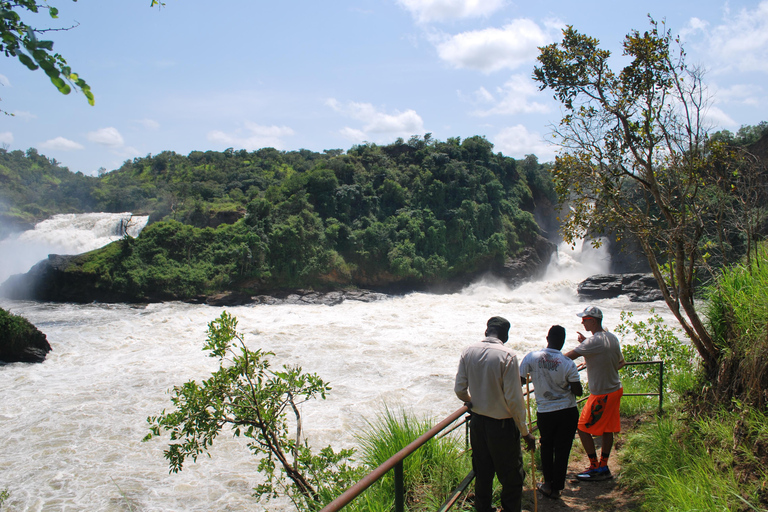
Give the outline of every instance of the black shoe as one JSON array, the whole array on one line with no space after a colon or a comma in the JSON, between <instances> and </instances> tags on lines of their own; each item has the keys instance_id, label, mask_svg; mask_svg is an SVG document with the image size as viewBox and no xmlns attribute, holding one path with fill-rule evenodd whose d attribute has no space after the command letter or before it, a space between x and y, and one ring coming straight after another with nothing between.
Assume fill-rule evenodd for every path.
<instances>
[{"instance_id":1,"label":"black shoe","mask_svg":"<svg viewBox=\"0 0 768 512\"><path fill-rule=\"evenodd\" d=\"M548 483L537 483L537 489L540 493L549 498L554 499L558 499L560 496L560 490L552 490Z\"/></svg>"}]
</instances>

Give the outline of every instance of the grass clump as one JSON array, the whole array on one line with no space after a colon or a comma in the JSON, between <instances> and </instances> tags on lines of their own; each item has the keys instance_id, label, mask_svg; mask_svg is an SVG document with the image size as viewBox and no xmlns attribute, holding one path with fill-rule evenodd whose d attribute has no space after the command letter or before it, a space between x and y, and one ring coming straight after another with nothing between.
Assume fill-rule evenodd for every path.
<instances>
[{"instance_id":1,"label":"grass clump","mask_svg":"<svg viewBox=\"0 0 768 512\"><path fill-rule=\"evenodd\" d=\"M694 372L682 358L677 365L675 353L663 355L664 361L671 360L669 390L673 400L671 412L654 423L649 421L629 435L622 456L623 468L621 479L623 485L645 499L641 509L649 511L768 511L768 339L768 266L764 247L750 265L740 265L725 269L708 291L706 317L715 342L721 351L717 379L711 380L701 372Z\"/></svg>"},{"instance_id":2,"label":"grass clump","mask_svg":"<svg viewBox=\"0 0 768 512\"><path fill-rule=\"evenodd\" d=\"M403 461L403 468L406 509L410 511L435 511L471 470L471 456L465 451L464 428L460 429L444 437L431 439ZM396 412L387 407L377 420L369 423L368 429L358 436L361 462L372 471L431 428L435 422L425 418L417 418L403 410ZM353 502L344 509L365 512L389 511L393 509L395 493L394 472L390 471ZM462 506L456 505L453 510L465 510Z\"/></svg>"}]
</instances>

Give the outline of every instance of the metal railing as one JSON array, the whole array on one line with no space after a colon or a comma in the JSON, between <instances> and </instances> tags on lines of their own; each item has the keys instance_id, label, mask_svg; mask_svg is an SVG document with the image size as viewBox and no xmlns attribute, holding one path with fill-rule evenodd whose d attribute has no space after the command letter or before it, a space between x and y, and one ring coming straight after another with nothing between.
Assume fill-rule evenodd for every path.
<instances>
[{"instance_id":1,"label":"metal railing","mask_svg":"<svg viewBox=\"0 0 768 512\"><path fill-rule=\"evenodd\" d=\"M625 363L625 366L653 364L657 364L660 366L659 373L659 388L658 393L626 393L622 396L659 396L659 414L663 414L663 408L664 386L663 380L664 370L664 361L637 361L635 362L629 362Z\"/></svg>"},{"instance_id":2,"label":"metal railing","mask_svg":"<svg viewBox=\"0 0 768 512\"><path fill-rule=\"evenodd\" d=\"M395 512L404 512L405 493L404 486L403 460L423 445L433 437L443 437L462 425L466 425L466 444L469 449L469 416L464 417L462 421L443 432L463 414L470 411L467 406L462 406L431 429L419 437L371 472L323 508L320 512L337 512L356 498L389 471L394 468L395 490ZM663 361L639 361L625 363L625 366L653 364L660 364L659 379L659 393L627 393L622 396L659 396L659 413L663 413L663 406L664 386L663 381L664 365ZM453 490L451 494L438 510L438 512L448 511L455 503L474 478L475 474L472 469L461 483ZM582 363L577 368L580 373L587 366ZM585 401L586 397L579 400L578 403ZM523 397L527 396L527 392L523 391ZM531 422L536 424L536 419Z\"/></svg>"},{"instance_id":3,"label":"metal railing","mask_svg":"<svg viewBox=\"0 0 768 512\"><path fill-rule=\"evenodd\" d=\"M404 493L403 460L436 435L446 428L468 410L467 406L463 406L412 442L363 478L322 509L321 512L336 512L352 501L366 489L390 470L394 468L395 484L395 512L404 512Z\"/></svg>"}]
</instances>

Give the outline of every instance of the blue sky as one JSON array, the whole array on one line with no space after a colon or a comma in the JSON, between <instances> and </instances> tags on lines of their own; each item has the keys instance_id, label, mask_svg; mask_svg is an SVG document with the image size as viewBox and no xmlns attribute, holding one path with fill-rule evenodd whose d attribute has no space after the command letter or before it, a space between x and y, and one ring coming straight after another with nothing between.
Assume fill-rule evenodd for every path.
<instances>
[{"instance_id":1,"label":"blue sky","mask_svg":"<svg viewBox=\"0 0 768 512\"><path fill-rule=\"evenodd\" d=\"M503 154L517 158L533 153L542 161L552 160L557 149L546 142L552 124L560 119L560 109L548 93L538 91L531 77L539 46L560 40L561 30L567 24L598 39L618 57L622 39L631 29L646 30L648 13L684 39L689 63L704 66L711 100L709 119L714 127L735 131L742 125L768 120L768 1L573 1L525 2L505 0L267 0L167 0L164 9L149 8L150 0L50 0L61 11L58 21L43 14L25 20L37 28L76 28L41 36L55 40L55 48L92 88L97 102L91 107L81 94L60 95L41 71L30 72L15 59L6 58L0 68L0 108L16 116L0 116L0 144L11 150L32 148L74 170L94 175L100 167L112 171L126 160L170 150L184 155L194 150L254 149L269 146L284 150L346 149L365 141L387 144L400 137L430 133L437 139L485 135Z\"/></svg>"}]
</instances>

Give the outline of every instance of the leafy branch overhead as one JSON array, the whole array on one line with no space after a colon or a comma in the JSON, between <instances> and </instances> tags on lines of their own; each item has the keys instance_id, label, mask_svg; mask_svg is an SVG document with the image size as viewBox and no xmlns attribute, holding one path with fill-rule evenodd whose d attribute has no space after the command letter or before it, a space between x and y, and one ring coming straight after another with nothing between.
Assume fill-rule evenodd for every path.
<instances>
[{"instance_id":1,"label":"leafy branch overhead","mask_svg":"<svg viewBox=\"0 0 768 512\"><path fill-rule=\"evenodd\" d=\"M16 57L24 66L33 71L42 69L61 94L69 94L73 88L82 92L90 105L94 105L94 96L89 85L78 74L74 73L63 56L53 51L54 41L39 39L38 34L63 30L70 30L76 26L65 28L38 28L29 25L21 19L30 13L39 14L46 10L52 20L58 19L59 12L58 8L45 2L40 4L35 0L0 0L0 51L7 57ZM150 7L161 7L165 4L157 0L151 0Z\"/></svg>"},{"instance_id":2,"label":"leafy branch overhead","mask_svg":"<svg viewBox=\"0 0 768 512\"><path fill-rule=\"evenodd\" d=\"M219 360L219 368L206 380L199 383L191 381L174 388L171 400L175 410L148 417L150 432L144 440L160 436L163 431L169 432L171 442L165 453L171 472L181 471L186 460L196 461L198 455L209 451L215 439L226 426L235 436L248 438L248 447L258 459L258 470L267 478L254 489L256 496L267 499L285 494L301 509L313 510L328 502L358 477L355 470L347 464L353 450L334 451L330 446L315 454L303 436L302 420L299 407L304 402L318 398L324 399L331 387L315 374L304 373L301 368L284 366L280 371L272 370L268 357L275 354L258 349L254 351L247 348L242 334L237 332L237 319L225 312L208 326L208 338L204 349ZM295 422L289 432L287 414L293 415Z\"/></svg>"}]
</instances>

